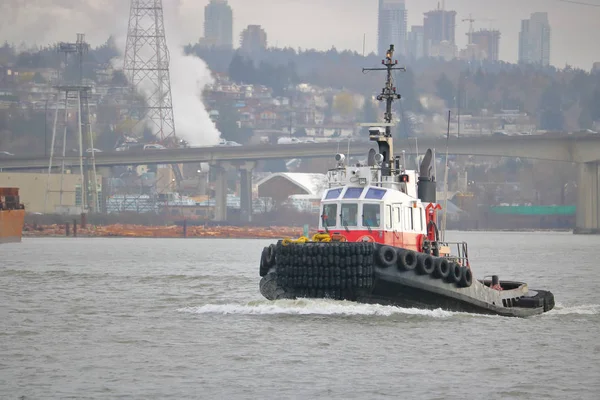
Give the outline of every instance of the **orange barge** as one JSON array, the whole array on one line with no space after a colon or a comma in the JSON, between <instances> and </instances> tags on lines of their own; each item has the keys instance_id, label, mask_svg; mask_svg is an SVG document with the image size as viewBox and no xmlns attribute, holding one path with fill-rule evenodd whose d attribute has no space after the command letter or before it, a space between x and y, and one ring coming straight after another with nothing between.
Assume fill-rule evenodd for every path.
<instances>
[{"instance_id":1,"label":"orange barge","mask_svg":"<svg viewBox=\"0 0 600 400\"><path fill-rule=\"evenodd\" d=\"M19 190L18 188L4 188L0 187L0 243L10 243L21 242L25 216L25 209L24 204L20 203Z\"/></svg>"}]
</instances>

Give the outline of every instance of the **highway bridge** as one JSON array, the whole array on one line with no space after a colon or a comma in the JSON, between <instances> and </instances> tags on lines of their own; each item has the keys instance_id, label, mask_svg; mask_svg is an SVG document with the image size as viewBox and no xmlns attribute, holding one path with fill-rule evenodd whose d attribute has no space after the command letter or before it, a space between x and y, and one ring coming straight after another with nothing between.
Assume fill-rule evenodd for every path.
<instances>
[{"instance_id":1,"label":"highway bridge","mask_svg":"<svg viewBox=\"0 0 600 400\"><path fill-rule=\"evenodd\" d=\"M447 146L449 154L483 156L516 157L555 161L578 163L579 169L577 182L578 190L578 197L576 223L576 232L587 233L600 233L600 134L575 134L557 133L544 135L463 137L450 139L436 138L405 139L394 142L395 153L399 155L399 150L405 150L407 154L415 154L417 149L422 153L428 148L436 149L438 154L444 154ZM159 164L207 162L221 169L236 167L245 172L242 177L245 189L249 187L248 181L256 161L274 159L330 157L339 152L347 153L347 142L341 142L289 144L284 145L222 146L180 149L171 149L96 153L96 166L101 167L128 165ZM11 170L43 169L48 167L48 159L44 157L5 157L0 160L0 169ZM360 142L350 142L350 155L365 156L374 143ZM77 156L65 158L65 165L78 168L79 160ZM219 196L224 204L224 192ZM226 215L221 212L221 218Z\"/></svg>"},{"instance_id":2,"label":"highway bridge","mask_svg":"<svg viewBox=\"0 0 600 400\"><path fill-rule=\"evenodd\" d=\"M326 157L333 158L337 152L347 153L348 147L347 142L329 143L319 143L268 145L236 146L218 146L172 149L161 149L135 150L119 152L95 152L95 162L97 167L106 167L126 165L167 164L180 163L195 163L204 162L213 164L220 162L239 162L282 159ZM42 156L33 156L31 157L5 157L0 159L0 169L7 170L24 170L48 168L49 158ZM350 151L352 155L366 155L370 147L375 146L365 142L351 142ZM65 157L65 166L79 168L79 155ZM54 157L53 166L60 167L63 157Z\"/></svg>"},{"instance_id":3,"label":"highway bridge","mask_svg":"<svg viewBox=\"0 0 600 400\"><path fill-rule=\"evenodd\" d=\"M427 138L398 140L394 144L396 149L404 149L408 152L414 153L417 146L421 153L428 148L435 148L438 155L445 153L447 142L449 154L458 155L517 157L552 161L575 162L595 162L600 160L600 134L570 134L562 133L549 135L497 136L485 136L454 138L448 140L439 138L431 139Z\"/></svg>"},{"instance_id":4,"label":"highway bridge","mask_svg":"<svg viewBox=\"0 0 600 400\"><path fill-rule=\"evenodd\" d=\"M394 145L396 154L401 150L405 150L407 154L415 154L417 148L422 153L428 148L435 148L438 154L445 154L447 142L449 154L461 155L516 157L555 161L586 163L600 161L600 135L593 134L579 135L558 134L552 135L495 137L490 136L467 137L446 139L438 138L426 138L397 140ZM102 152L94 154L98 168L123 165L134 165L205 162L210 163L255 161L277 159L333 157L338 152L347 153L348 142L338 142L286 144L277 145L225 146L199 147L182 149L140 150L117 152ZM11 170L43 169L48 167L48 158L43 156L0 158L0 169ZM356 156L365 156L371 147L376 147L373 143L363 142L350 142L350 154ZM70 167L78 167L79 159L77 155L65 156L65 166ZM61 157L56 157L55 164L60 164Z\"/></svg>"}]
</instances>

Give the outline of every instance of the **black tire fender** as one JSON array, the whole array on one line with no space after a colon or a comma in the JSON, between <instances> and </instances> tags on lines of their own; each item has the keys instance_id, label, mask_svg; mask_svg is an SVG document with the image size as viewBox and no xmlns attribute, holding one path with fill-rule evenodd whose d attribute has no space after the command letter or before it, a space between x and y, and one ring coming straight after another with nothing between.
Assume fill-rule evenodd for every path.
<instances>
[{"instance_id":1,"label":"black tire fender","mask_svg":"<svg viewBox=\"0 0 600 400\"><path fill-rule=\"evenodd\" d=\"M442 257L440 257L435 259L434 265L435 265L434 269L433 274L434 277L440 279L445 279L444 280L448 278L450 272L450 268L448 260Z\"/></svg>"},{"instance_id":2,"label":"black tire fender","mask_svg":"<svg viewBox=\"0 0 600 400\"><path fill-rule=\"evenodd\" d=\"M383 267L389 267L396 264L398 260L398 255L396 251L393 247L389 246L381 246L378 252L378 257L380 262Z\"/></svg>"},{"instance_id":3,"label":"black tire fender","mask_svg":"<svg viewBox=\"0 0 600 400\"><path fill-rule=\"evenodd\" d=\"M417 257L417 265L416 270L418 274L423 275L431 275L435 267L434 258L430 255L426 254L422 254Z\"/></svg>"},{"instance_id":4,"label":"black tire fender","mask_svg":"<svg viewBox=\"0 0 600 400\"><path fill-rule=\"evenodd\" d=\"M398 255L398 259L397 263L399 268L406 271L415 269L417 265L417 256L415 252L402 249L397 250Z\"/></svg>"},{"instance_id":5,"label":"black tire fender","mask_svg":"<svg viewBox=\"0 0 600 400\"><path fill-rule=\"evenodd\" d=\"M268 249L268 247L264 247L262 251L260 262L259 274L262 277L266 276L270 268L267 261Z\"/></svg>"},{"instance_id":6,"label":"black tire fender","mask_svg":"<svg viewBox=\"0 0 600 400\"><path fill-rule=\"evenodd\" d=\"M462 287L470 287L472 283L472 279L473 279L471 270L469 268L462 266L464 267L461 267L462 272L460 281L459 286Z\"/></svg>"},{"instance_id":7,"label":"black tire fender","mask_svg":"<svg viewBox=\"0 0 600 400\"><path fill-rule=\"evenodd\" d=\"M273 266L275 263L276 248L275 244L272 244L266 248L267 250L266 261L269 267Z\"/></svg>"},{"instance_id":8,"label":"black tire fender","mask_svg":"<svg viewBox=\"0 0 600 400\"><path fill-rule=\"evenodd\" d=\"M453 283L459 284L461 279L463 275L463 270L462 272L461 266L454 262L450 262L449 265L449 269L450 271L448 277L448 282Z\"/></svg>"}]
</instances>

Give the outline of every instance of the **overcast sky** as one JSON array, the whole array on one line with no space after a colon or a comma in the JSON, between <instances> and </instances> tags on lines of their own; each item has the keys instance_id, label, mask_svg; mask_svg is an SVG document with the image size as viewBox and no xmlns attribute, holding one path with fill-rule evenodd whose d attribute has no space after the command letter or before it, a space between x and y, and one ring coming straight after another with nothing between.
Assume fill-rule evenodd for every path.
<instances>
[{"instance_id":1,"label":"overcast sky","mask_svg":"<svg viewBox=\"0 0 600 400\"><path fill-rule=\"evenodd\" d=\"M234 11L234 38L249 24L261 24L267 32L270 45L281 47L328 49L334 46L339 49L350 49L362 52L364 34L366 37L366 52L374 51L376 44L378 0L228 0ZM588 70L594 61L600 61L599 28L600 20L600 0L581 0L599 6L593 7L551 0L446 0L446 9L457 10L457 39L460 49L466 44L469 23L460 21L472 14L474 19L495 19L495 21L475 21L475 29L492 27L501 31L500 59L516 63L518 52L518 35L521 20L529 17L531 12L548 11L552 29L551 64L562 68L567 63ZM92 45L102 42L108 34L126 35L129 0L0 0L0 39L19 42L25 40L45 44L61 40L73 40L76 32L85 32ZM166 35L177 35L184 41L195 41L203 34L203 12L208 0L164 0L168 22ZM410 25L422 25L423 13L437 7L438 0L406 0Z\"/></svg>"}]
</instances>

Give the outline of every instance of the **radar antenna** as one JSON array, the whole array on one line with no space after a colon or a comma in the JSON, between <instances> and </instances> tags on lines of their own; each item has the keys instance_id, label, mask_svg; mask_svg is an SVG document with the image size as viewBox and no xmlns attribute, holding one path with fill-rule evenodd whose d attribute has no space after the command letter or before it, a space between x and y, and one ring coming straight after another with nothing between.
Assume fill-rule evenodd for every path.
<instances>
[{"instance_id":1,"label":"radar antenna","mask_svg":"<svg viewBox=\"0 0 600 400\"><path fill-rule=\"evenodd\" d=\"M390 175L391 173L391 166L394 160L393 147L393 142L391 128L394 124L392 122L392 104L394 100L399 100L402 96L396 92L396 88L393 83L392 71L397 70L406 71L406 67L397 67L398 61L393 59L395 45L391 44L389 49L386 53L386 59L381 61L384 67L378 68L363 68L363 73L366 71L387 71L387 75L386 84L382 91L377 97L377 101L386 101L386 110L384 116L385 124L378 124L385 127L385 131L373 129L369 129L370 140L378 142L379 152L384 157L383 164Z\"/></svg>"}]
</instances>

